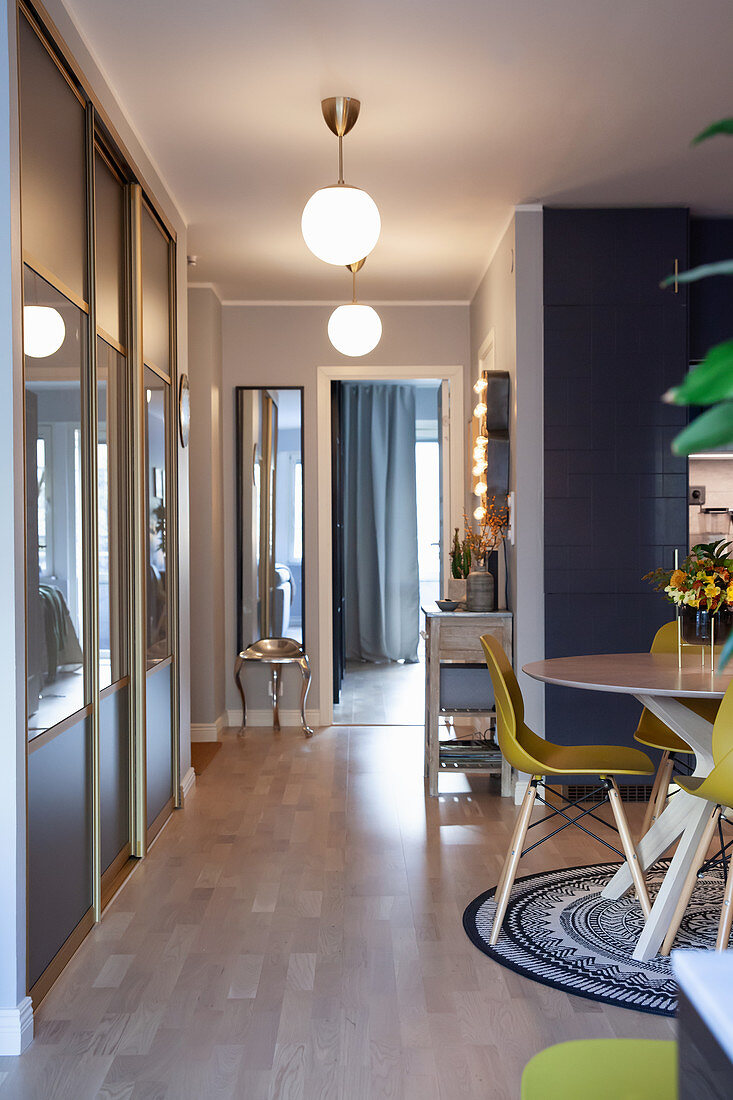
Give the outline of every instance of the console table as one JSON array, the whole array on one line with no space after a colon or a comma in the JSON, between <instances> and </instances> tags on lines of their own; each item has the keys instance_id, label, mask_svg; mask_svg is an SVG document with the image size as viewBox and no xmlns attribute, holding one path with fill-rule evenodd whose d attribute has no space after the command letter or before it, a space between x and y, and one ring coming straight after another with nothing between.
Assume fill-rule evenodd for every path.
<instances>
[{"instance_id":1,"label":"console table","mask_svg":"<svg viewBox=\"0 0 733 1100\"><path fill-rule=\"evenodd\" d=\"M512 660L512 614L506 611L490 612L473 612L461 611L445 612L423 609L426 623L426 642L425 743L425 772L430 796L438 796L438 776L441 770L439 728L440 716L463 714L493 714L494 711L478 711L472 708L442 708L440 696L440 665L465 665L480 664L485 667L485 658L480 642L481 634L491 634L499 640L508 656ZM488 774L500 770L502 777L502 794L511 794L511 770L502 758L501 770L467 764L450 770Z\"/></svg>"}]
</instances>

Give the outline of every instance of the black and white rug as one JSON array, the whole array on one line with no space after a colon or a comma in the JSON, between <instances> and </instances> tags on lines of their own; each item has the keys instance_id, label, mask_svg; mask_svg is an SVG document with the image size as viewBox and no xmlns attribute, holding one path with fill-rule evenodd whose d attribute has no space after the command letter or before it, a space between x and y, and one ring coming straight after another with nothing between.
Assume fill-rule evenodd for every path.
<instances>
[{"instance_id":1,"label":"black and white rug","mask_svg":"<svg viewBox=\"0 0 733 1100\"><path fill-rule=\"evenodd\" d=\"M676 1015L677 991L669 959L660 955L644 964L632 959L632 951L644 924L641 910L632 893L617 901L606 901L600 893L618 868L618 864L608 863L584 867L555 870L516 880L497 946L491 947L489 942L495 909L493 888L472 901L463 915L464 928L474 944L495 961L538 982L598 1001L664 1016ZM698 883L675 942L675 948L714 946L723 893L722 873L710 870ZM661 861L646 875L652 901L669 863Z\"/></svg>"}]
</instances>

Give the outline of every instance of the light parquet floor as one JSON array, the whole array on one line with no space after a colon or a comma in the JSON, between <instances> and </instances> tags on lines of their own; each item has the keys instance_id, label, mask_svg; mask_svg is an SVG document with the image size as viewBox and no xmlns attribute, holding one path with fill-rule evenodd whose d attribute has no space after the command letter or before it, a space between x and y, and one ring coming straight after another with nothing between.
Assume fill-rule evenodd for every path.
<instances>
[{"instance_id":1,"label":"light parquet floor","mask_svg":"<svg viewBox=\"0 0 733 1100\"><path fill-rule=\"evenodd\" d=\"M516 809L477 779L472 791L462 776L441 780L456 787L438 800L427 799L422 786L422 728L331 728L306 741L298 730L250 730L242 741L231 732L195 789L75 956L36 1014L36 1041L21 1059L0 1059L0 1100L200 1100L236 1097L246 1100L474 1100L516 1100L522 1067L535 1052L552 1042L581 1037L671 1037L671 1021L579 999L535 984L495 964L475 949L462 931L461 914L469 900L496 880ZM528 857L521 872L606 858L593 841L566 832Z\"/></svg>"}]
</instances>

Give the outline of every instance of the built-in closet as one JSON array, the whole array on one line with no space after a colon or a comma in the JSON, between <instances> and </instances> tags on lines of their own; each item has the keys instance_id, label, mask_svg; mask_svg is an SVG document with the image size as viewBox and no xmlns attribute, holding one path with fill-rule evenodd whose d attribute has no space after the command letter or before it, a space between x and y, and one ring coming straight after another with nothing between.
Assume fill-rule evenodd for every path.
<instances>
[{"instance_id":1,"label":"built-in closet","mask_svg":"<svg viewBox=\"0 0 733 1100\"><path fill-rule=\"evenodd\" d=\"M28 990L39 1001L165 820L179 797L177 623L176 383L174 237L94 103L82 77L32 7L18 9L25 412L27 787L28 807Z\"/></svg>"}]
</instances>

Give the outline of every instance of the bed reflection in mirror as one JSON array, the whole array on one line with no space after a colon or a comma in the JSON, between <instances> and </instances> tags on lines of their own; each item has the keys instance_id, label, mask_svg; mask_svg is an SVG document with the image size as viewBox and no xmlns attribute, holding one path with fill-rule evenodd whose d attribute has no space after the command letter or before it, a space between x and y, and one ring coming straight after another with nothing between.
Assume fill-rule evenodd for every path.
<instances>
[{"instance_id":1,"label":"bed reflection in mirror","mask_svg":"<svg viewBox=\"0 0 733 1100\"><path fill-rule=\"evenodd\" d=\"M303 537L303 481L302 388L236 388L237 494L237 651L241 652L260 638L288 637L304 644Z\"/></svg>"}]
</instances>

